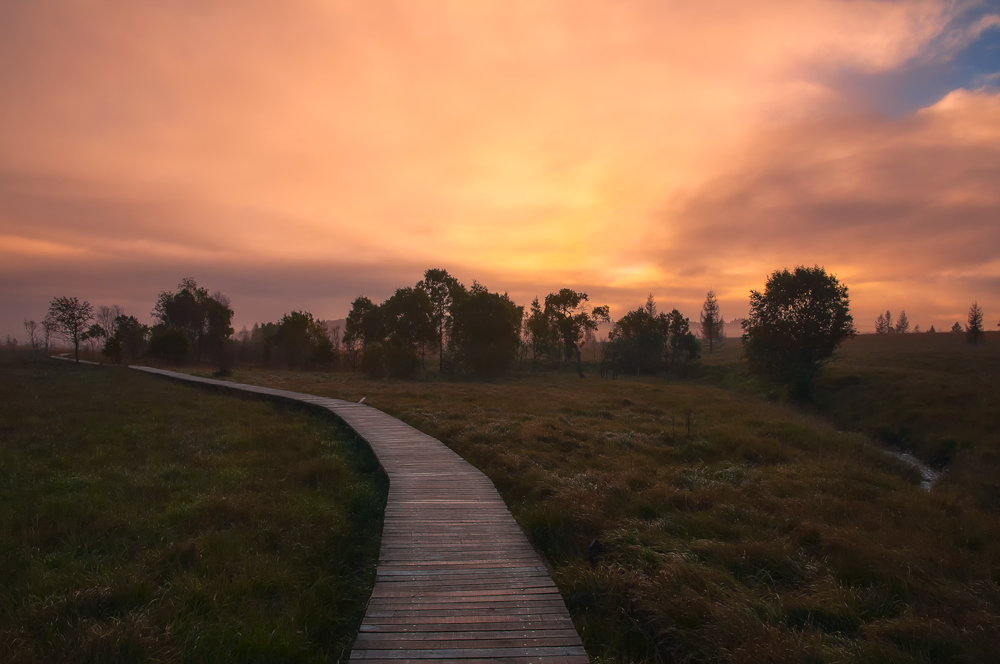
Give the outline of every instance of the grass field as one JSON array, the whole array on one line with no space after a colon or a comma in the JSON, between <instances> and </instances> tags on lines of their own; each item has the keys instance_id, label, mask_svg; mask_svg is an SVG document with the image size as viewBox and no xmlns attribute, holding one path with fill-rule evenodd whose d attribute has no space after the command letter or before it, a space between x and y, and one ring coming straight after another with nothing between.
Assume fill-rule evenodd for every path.
<instances>
[{"instance_id":1,"label":"grass field","mask_svg":"<svg viewBox=\"0 0 1000 664\"><path fill-rule=\"evenodd\" d=\"M297 410L205 392L122 368L82 366L51 360L29 363L27 354L0 351L0 662L323 662L346 658L373 584L386 483L367 447L340 429L332 420Z\"/></svg>"},{"instance_id":2,"label":"grass field","mask_svg":"<svg viewBox=\"0 0 1000 664\"><path fill-rule=\"evenodd\" d=\"M838 359L827 366L819 382L815 402L807 409L842 429L859 432L890 447L915 454L928 464L948 470L941 479L941 488L974 499L982 508L1000 513L1000 333L988 332L986 344L974 347L964 342L964 336L949 333L893 335L862 335L842 346ZM745 366L739 359L740 344L736 339L705 360L704 381L751 394L762 388L747 376Z\"/></svg>"},{"instance_id":3,"label":"grass field","mask_svg":"<svg viewBox=\"0 0 1000 664\"><path fill-rule=\"evenodd\" d=\"M592 657L597 661L782 662L988 662L1000 660L1000 522L982 490L964 485L964 464L985 465L996 451L996 420L981 419L997 396L987 368L996 356L991 344L972 350L940 334L934 341L897 339L913 347L880 347L865 337L845 346L842 361L831 365L820 386L817 405L805 408L786 404L743 373L737 341L706 360L693 379L580 380L570 373L517 374L499 382L369 380L359 375L310 373L247 368L235 371L233 380L367 402L439 438L490 475L525 531L549 563ZM939 439L960 435L965 421L983 437L959 436L946 479L929 493L919 489L917 472L882 451L879 436L909 419L922 423L908 439L919 454L933 457ZM962 385L985 386L975 413L943 403L933 416L926 413L926 394L937 394L942 380L947 392ZM996 476L996 463L982 470L983 483ZM954 371L973 371L974 377L947 377Z\"/></svg>"}]
</instances>

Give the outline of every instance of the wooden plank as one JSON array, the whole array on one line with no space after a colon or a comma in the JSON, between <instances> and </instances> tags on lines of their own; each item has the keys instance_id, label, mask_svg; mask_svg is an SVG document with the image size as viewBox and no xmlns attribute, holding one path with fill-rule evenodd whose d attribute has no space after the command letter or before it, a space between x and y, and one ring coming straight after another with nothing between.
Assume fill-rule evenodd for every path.
<instances>
[{"instance_id":1,"label":"wooden plank","mask_svg":"<svg viewBox=\"0 0 1000 664\"><path fill-rule=\"evenodd\" d=\"M154 374L203 385L246 392L268 398L301 403L333 413L371 446L390 482L375 586L350 659L373 664L430 659L438 664L492 662L563 664L584 664L589 661L564 603L542 560L532 548L488 478L439 441L369 406L318 396L197 377L146 367L133 367Z\"/></svg>"}]
</instances>

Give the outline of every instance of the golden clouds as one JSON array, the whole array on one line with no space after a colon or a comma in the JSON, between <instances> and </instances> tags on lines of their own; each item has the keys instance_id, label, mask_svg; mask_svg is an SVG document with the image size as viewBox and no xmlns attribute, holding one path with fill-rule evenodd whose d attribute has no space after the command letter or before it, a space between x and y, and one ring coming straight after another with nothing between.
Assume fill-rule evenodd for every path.
<instances>
[{"instance_id":1,"label":"golden clouds","mask_svg":"<svg viewBox=\"0 0 1000 664\"><path fill-rule=\"evenodd\" d=\"M86 256L129 251L160 267L265 264L278 271L306 264L442 265L466 278L491 275L491 286L544 290L573 282L621 303L652 290L696 307L710 280L731 310L744 306L735 299L779 265L825 261L832 272L846 266L860 279L885 272L878 248L897 228L905 228L909 255L922 255L924 238L935 237L934 214L987 213L996 202L978 174L991 173L997 97L988 92L955 91L930 108L897 121L852 114L850 99L817 70L889 71L915 59L948 59L999 20L989 14L959 29L954 22L974 4L927 0L908 2L578 2L451 3L315 2L288 7L267 3L160 5L134 4L114 9L68 4L57 12L34 2L0 7L0 87L17 92L0 97L1 235L23 239L6 243L7 254L46 258L38 243L67 241ZM956 248L920 264L955 261ZM856 251L837 251L832 241L862 243ZM897 272L910 270L913 260L896 257ZM968 241L984 242L981 230L966 230Z\"/></svg>"}]
</instances>

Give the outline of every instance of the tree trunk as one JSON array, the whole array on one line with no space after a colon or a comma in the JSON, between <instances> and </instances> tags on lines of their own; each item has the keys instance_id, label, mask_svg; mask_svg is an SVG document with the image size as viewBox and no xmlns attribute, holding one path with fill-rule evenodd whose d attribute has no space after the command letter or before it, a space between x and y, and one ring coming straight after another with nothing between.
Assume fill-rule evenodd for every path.
<instances>
[{"instance_id":1,"label":"tree trunk","mask_svg":"<svg viewBox=\"0 0 1000 664\"><path fill-rule=\"evenodd\" d=\"M574 345L574 349L576 357L576 361L577 369L580 378L585 378L582 368L581 353L578 345Z\"/></svg>"}]
</instances>

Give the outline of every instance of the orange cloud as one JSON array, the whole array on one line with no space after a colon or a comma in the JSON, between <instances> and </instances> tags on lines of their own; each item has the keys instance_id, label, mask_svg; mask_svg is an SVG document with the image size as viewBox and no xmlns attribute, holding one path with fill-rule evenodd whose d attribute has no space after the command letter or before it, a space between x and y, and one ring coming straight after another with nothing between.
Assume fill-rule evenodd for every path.
<instances>
[{"instance_id":1,"label":"orange cloud","mask_svg":"<svg viewBox=\"0 0 1000 664\"><path fill-rule=\"evenodd\" d=\"M17 92L0 97L0 237L3 251L53 274L76 269L66 287L98 282L105 264L147 266L146 274L171 275L164 289L186 274L241 274L244 281L226 281L235 301L261 287L243 268L256 265L292 291L304 265L325 276L339 303L357 292L351 274L404 273L434 264L528 297L571 283L621 307L637 306L649 290L694 314L707 287L714 284L733 313L745 306L745 292L781 261L842 260L826 246L830 238L866 243L856 217L875 227L936 236L926 209L987 214L992 201L978 174L992 168L989 93L955 93L930 109L900 122L848 116L843 92L813 73L816 68L846 67L865 72L889 71L917 58L946 60L999 20L991 14L959 30L954 21L976 3L941 1L659 2L586 3L575 1L434 4L315 2L286 7L258 1L233 6L199 3L103 8L79 4L9 3L0 7L0 88ZM879 279L884 261L864 244L844 264L860 279ZM38 254L43 243L66 243L94 259L66 263ZM942 150L962 173L950 178L934 169ZM942 257L933 267L942 275L958 269ZM284 311L277 309L254 308L254 316L275 318ZM895 273L908 273L911 264L894 254ZM798 221L773 222L778 214L797 215ZM982 242L981 231L967 232L967 242Z\"/></svg>"}]
</instances>

